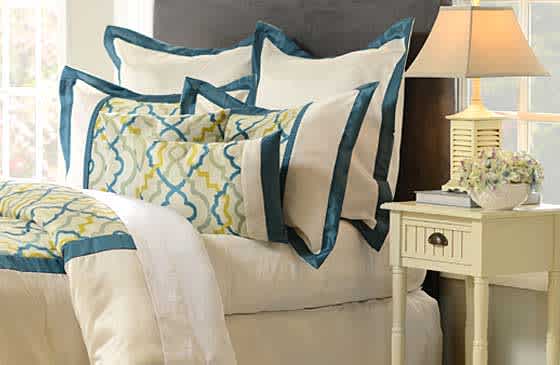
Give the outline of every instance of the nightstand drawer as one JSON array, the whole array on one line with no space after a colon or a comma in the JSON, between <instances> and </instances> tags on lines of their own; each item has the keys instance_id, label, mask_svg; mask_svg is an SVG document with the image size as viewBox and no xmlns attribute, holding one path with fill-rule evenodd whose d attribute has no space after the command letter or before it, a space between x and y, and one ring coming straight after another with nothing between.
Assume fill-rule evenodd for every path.
<instances>
[{"instance_id":1,"label":"nightstand drawer","mask_svg":"<svg viewBox=\"0 0 560 365\"><path fill-rule=\"evenodd\" d=\"M462 223L463 222L446 221L427 218L417 218L409 216L404 216L401 225L402 232L401 257L416 258L448 263L452 263L466 265L471 265L473 261L474 248L472 244L472 233L471 226L468 222Z\"/></svg>"}]
</instances>

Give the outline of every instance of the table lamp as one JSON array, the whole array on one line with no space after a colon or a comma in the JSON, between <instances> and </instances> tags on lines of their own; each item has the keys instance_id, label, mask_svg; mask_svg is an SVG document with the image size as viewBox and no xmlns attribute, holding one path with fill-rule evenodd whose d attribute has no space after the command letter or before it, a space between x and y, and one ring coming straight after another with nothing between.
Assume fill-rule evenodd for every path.
<instances>
[{"instance_id":1,"label":"table lamp","mask_svg":"<svg viewBox=\"0 0 560 365\"><path fill-rule=\"evenodd\" d=\"M501 148L501 125L503 117L489 110L484 106L480 92L480 77L548 76L549 74L541 64L530 47L521 29L511 8L470 6L464 7L445 6L441 7L431 32L417 57L406 73L406 77L472 78L471 104L464 111L445 117L451 121L450 136L450 181L443 186L441 190L462 191L459 185L459 170L462 160L474 158L482 148Z\"/></svg>"}]
</instances>

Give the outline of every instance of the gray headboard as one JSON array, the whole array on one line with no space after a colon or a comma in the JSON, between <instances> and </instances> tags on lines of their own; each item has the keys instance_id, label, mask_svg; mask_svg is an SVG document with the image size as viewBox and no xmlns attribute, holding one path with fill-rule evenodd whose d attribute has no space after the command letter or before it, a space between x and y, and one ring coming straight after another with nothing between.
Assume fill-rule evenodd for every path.
<instances>
[{"instance_id":1,"label":"gray headboard","mask_svg":"<svg viewBox=\"0 0 560 365\"><path fill-rule=\"evenodd\" d=\"M257 20L263 20L281 28L294 38L305 48L316 56L332 56L363 48L394 22L406 17L416 18L409 61L413 60L427 37L440 5L449 5L451 0L155 0L155 12L154 27L155 37L174 44L190 47L225 47L230 46L252 33ZM400 175L396 193L396 200L413 200L413 190L438 188L448 180L449 152L449 123L443 118L454 111L454 84L452 80L434 79L408 79L406 85L405 112L401 153ZM432 285L436 285L433 280L424 285Z\"/></svg>"}]
</instances>

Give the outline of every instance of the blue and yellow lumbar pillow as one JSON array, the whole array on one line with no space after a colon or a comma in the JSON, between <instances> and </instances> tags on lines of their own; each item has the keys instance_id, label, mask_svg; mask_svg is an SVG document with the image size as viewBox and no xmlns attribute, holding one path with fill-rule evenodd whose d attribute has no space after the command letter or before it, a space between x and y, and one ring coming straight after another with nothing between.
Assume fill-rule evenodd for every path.
<instances>
[{"instance_id":1,"label":"blue and yellow lumbar pillow","mask_svg":"<svg viewBox=\"0 0 560 365\"><path fill-rule=\"evenodd\" d=\"M315 267L319 267L324 261L332 250L336 241L349 173L359 174L359 165L351 164L352 154L368 107L377 87L377 83L367 84L357 89L346 92L327 100L285 110L269 110L241 105L223 92L207 83L187 78L185 82L194 85L184 89L199 93L210 100L223 103L225 107L232 108L226 125L225 141L238 141L259 138L278 133L280 137L280 189L282 196L284 218L287 226L289 242L306 261ZM369 179L366 173L364 179Z\"/></svg>"},{"instance_id":2,"label":"blue and yellow lumbar pillow","mask_svg":"<svg viewBox=\"0 0 560 365\"><path fill-rule=\"evenodd\" d=\"M216 113L191 115L179 115L155 116L151 114L125 114L100 112L97 116L89 142L85 158L89 167L84 176L84 187L96 190L115 192L125 195L134 195L134 191L129 191L132 180L141 178L137 165L143 163L149 142L146 138L156 139L168 141L211 142L223 141L225 126L229 111L222 110Z\"/></svg>"},{"instance_id":3,"label":"blue and yellow lumbar pillow","mask_svg":"<svg viewBox=\"0 0 560 365\"><path fill-rule=\"evenodd\" d=\"M152 117L105 114L100 114L97 127L100 131L92 141L93 160L97 166L104 166L105 173L90 173L88 184L91 188L129 196L172 208L186 218L202 233L237 235L262 240L279 242L286 241L286 232L283 223L279 183L280 133L270 134L263 138L244 141L218 142L223 139L224 126L230 111L224 110L216 113L188 116L200 125L191 129L190 141L164 139L169 129L153 128L154 134L140 133L133 127L137 122L142 126L147 123L157 123ZM182 117L177 117L174 124L169 119L165 124L178 126ZM212 140L212 143L197 143L197 140Z\"/></svg>"}]
</instances>

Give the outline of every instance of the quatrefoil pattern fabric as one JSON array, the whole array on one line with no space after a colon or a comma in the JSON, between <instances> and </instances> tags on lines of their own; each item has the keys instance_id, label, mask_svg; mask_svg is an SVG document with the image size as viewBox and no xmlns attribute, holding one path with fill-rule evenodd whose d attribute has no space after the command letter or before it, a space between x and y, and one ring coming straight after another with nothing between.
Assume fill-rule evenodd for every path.
<instances>
[{"instance_id":1,"label":"quatrefoil pattern fabric","mask_svg":"<svg viewBox=\"0 0 560 365\"><path fill-rule=\"evenodd\" d=\"M81 256L100 248L108 249L123 248L134 249L134 244L125 226L111 209L88 195L76 190L62 186L39 183L19 183L12 181L2 181L0 187L0 268L24 271L60 273L64 272L64 262L74 257Z\"/></svg>"},{"instance_id":2,"label":"quatrefoil pattern fabric","mask_svg":"<svg viewBox=\"0 0 560 365\"><path fill-rule=\"evenodd\" d=\"M119 106L127 104L127 108L120 107L117 113L110 113L114 109L109 105L103 106L97 116L91 139L91 147L86 152L86 156L90 156L88 166L86 187L97 190L106 191L132 196L137 196L131 189L136 179L140 179L139 170L145 159L145 153L151 140L206 142L215 142L223 140L225 124L229 111L222 110L216 113L192 115L163 115L158 113L166 109L155 112L159 105L144 104L133 107L137 102L128 100L119 102ZM133 114L148 111L148 114Z\"/></svg>"},{"instance_id":3,"label":"quatrefoil pattern fabric","mask_svg":"<svg viewBox=\"0 0 560 365\"><path fill-rule=\"evenodd\" d=\"M102 113L98 115L92 141L89 180L90 188L129 196L174 209L192 223L201 233L229 234L270 241L285 241L286 235L283 224L279 182L281 133L270 133L266 138L243 141L222 142L229 113L227 109L215 113L191 115L166 116Z\"/></svg>"}]
</instances>

